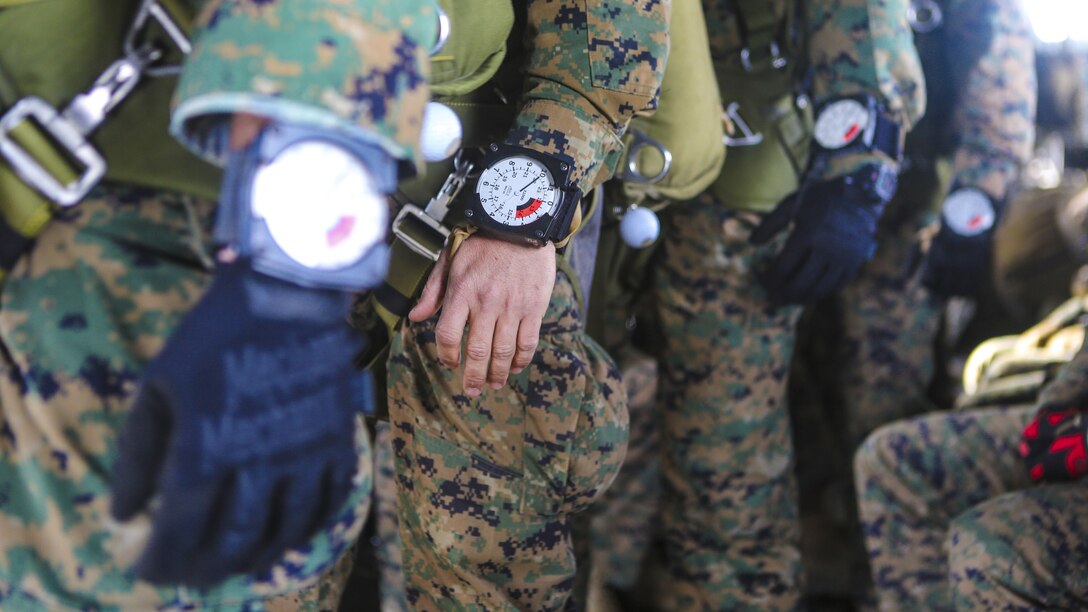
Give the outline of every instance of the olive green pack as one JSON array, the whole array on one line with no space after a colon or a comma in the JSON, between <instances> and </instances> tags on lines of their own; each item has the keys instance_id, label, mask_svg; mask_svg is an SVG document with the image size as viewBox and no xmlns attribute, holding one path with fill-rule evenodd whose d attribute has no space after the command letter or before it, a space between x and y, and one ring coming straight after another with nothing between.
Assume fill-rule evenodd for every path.
<instances>
[{"instance_id":1,"label":"olive green pack","mask_svg":"<svg viewBox=\"0 0 1088 612\"><path fill-rule=\"evenodd\" d=\"M747 39L745 47L714 63L723 104L731 118L731 138L740 139L746 136L743 127L759 141L741 146L730 146L728 162L711 188L717 199L730 209L760 212L767 212L798 188L800 175L807 165L813 122L811 103L801 90L801 72L804 68L805 56L796 0L731 0L735 14L741 16L746 23ZM776 66L776 58L783 62Z\"/></svg>"}]
</instances>

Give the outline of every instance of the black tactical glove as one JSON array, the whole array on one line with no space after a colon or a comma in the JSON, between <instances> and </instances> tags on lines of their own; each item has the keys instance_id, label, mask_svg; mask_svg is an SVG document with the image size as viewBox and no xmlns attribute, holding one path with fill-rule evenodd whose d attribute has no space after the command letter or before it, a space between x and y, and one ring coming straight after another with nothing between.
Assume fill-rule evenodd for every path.
<instances>
[{"instance_id":1,"label":"black tactical glove","mask_svg":"<svg viewBox=\"0 0 1088 612\"><path fill-rule=\"evenodd\" d=\"M922 284L940 297L954 296L976 297L981 289L990 280L994 225L996 221L996 208L986 195L974 189L955 190L946 201L940 229L934 239L925 258L922 274Z\"/></svg>"},{"instance_id":2,"label":"black tactical glove","mask_svg":"<svg viewBox=\"0 0 1088 612\"><path fill-rule=\"evenodd\" d=\"M772 302L778 304L809 304L839 291L855 277L862 264L869 260L875 251L877 223L895 190L895 173L891 168L873 164L853 175L806 184L779 204L752 233L750 241L755 244L764 244L781 231L793 220L794 227L783 249L760 278Z\"/></svg>"},{"instance_id":3,"label":"black tactical glove","mask_svg":"<svg viewBox=\"0 0 1088 612\"><path fill-rule=\"evenodd\" d=\"M131 519L157 497L150 541L135 569L139 577L153 582L208 587L234 574L264 571L289 548L300 546L329 523L348 498L357 461L355 446L355 415L369 404L367 379L352 367L352 357L361 344L345 323L349 294L308 289L252 271L245 262L218 267L210 289L178 327L159 356L147 367L130 416L119 441L111 513L120 521Z\"/></svg>"}]
</instances>

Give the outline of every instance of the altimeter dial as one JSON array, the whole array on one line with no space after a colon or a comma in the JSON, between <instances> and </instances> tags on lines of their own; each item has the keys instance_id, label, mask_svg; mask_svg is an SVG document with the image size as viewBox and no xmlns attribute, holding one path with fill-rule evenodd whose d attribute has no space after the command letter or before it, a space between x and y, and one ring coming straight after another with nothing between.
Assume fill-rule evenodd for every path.
<instances>
[{"instance_id":1,"label":"altimeter dial","mask_svg":"<svg viewBox=\"0 0 1088 612\"><path fill-rule=\"evenodd\" d=\"M835 150L845 147L853 142L866 131L871 120L869 109L859 101L852 99L844 99L832 103L824 108L817 119L814 128L814 136L819 145L828 150Z\"/></svg>"},{"instance_id":2,"label":"altimeter dial","mask_svg":"<svg viewBox=\"0 0 1088 612\"><path fill-rule=\"evenodd\" d=\"M522 155L515 155L497 161L486 168L481 174L477 183L476 192L482 209L493 220L503 225L513 227L528 225L551 213L560 199L560 191L551 172L538 161Z\"/></svg>"}]
</instances>

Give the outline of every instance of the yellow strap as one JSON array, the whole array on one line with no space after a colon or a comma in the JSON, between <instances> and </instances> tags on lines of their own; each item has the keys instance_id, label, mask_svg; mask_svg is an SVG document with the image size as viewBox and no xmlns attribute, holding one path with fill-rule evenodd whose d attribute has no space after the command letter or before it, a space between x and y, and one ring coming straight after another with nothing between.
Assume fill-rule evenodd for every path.
<instances>
[{"instance_id":1,"label":"yellow strap","mask_svg":"<svg viewBox=\"0 0 1088 612\"><path fill-rule=\"evenodd\" d=\"M52 204L17 177L13 171L5 164L0 164L0 214L8 225L23 236L33 237L40 233L52 216ZM9 134L14 143L29 154L51 175L63 184L71 183L78 179L79 173L59 151L58 147L52 143L32 121L28 120L16 126Z\"/></svg>"}]
</instances>

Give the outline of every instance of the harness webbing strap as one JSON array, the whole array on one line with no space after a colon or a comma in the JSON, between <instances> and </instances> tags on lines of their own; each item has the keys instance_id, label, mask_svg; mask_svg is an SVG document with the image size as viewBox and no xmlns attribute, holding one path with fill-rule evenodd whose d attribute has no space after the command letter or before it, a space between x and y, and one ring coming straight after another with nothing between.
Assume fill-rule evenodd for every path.
<instances>
[{"instance_id":1,"label":"harness webbing strap","mask_svg":"<svg viewBox=\"0 0 1088 612\"><path fill-rule=\"evenodd\" d=\"M22 98L11 77L0 64L0 117L8 119L3 127L7 153L0 155L0 238L4 239L0 252L0 281L44 229L55 213L57 206L46 194L31 187L33 175L17 163L19 159L31 160L38 172L44 172L59 185L66 186L82 182L82 171L72 154L76 152L71 142L57 141L58 132L52 132L36 120L32 113L24 117L20 109ZM145 7L165 11L168 16L159 18L159 24L168 19L175 30L166 34L176 39L187 35L192 21L179 10L180 5L168 0ZM0 9L37 2L41 0L0 0ZM130 29L131 38L148 19L142 10ZM84 136L98 124L84 125L65 117ZM72 106L89 96L85 93L75 96ZM124 98L129 90L119 92L116 102ZM14 155L12 147L20 157L9 160L8 154ZM98 89L107 71L94 84ZM147 74L155 77L154 68L148 67ZM22 178L11 163L23 173ZM104 114L109 112L111 107L104 108ZM49 108L50 113L58 112Z\"/></svg>"}]
</instances>

